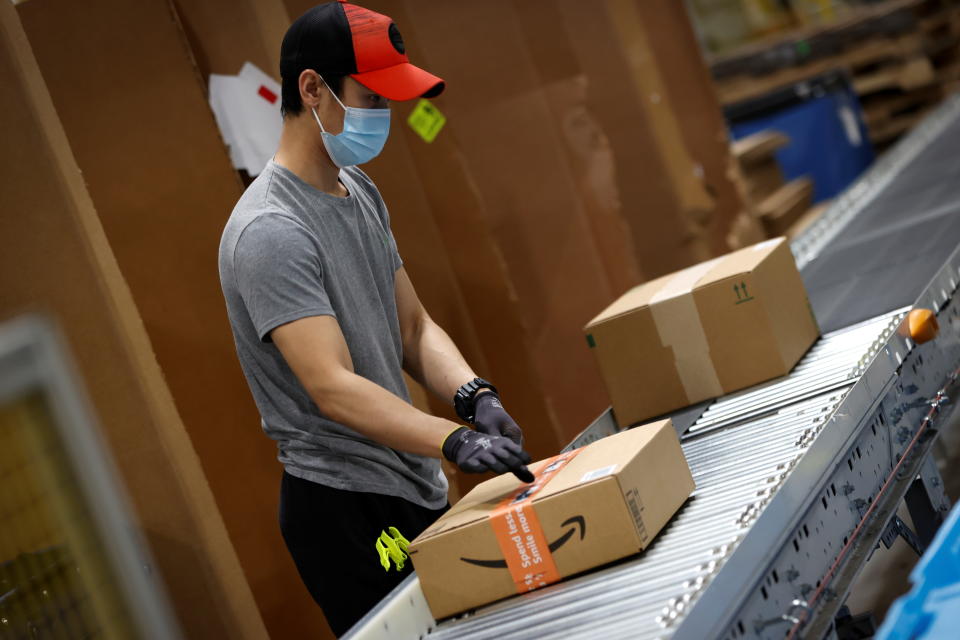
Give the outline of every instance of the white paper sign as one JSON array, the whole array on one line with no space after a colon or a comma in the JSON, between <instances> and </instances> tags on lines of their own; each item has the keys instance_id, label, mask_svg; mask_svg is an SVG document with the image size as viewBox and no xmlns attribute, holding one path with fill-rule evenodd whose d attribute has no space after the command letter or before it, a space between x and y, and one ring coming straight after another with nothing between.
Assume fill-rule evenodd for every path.
<instances>
[{"instance_id":1,"label":"white paper sign","mask_svg":"<svg viewBox=\"0 0 960 640\"><path fill-rule=\"evenodd\" d=\"M253 64L246 62L237 76L211 74L209 86L209 101L224 140L230 149L231 160L235 168L244 170L252 176L259 174L278 147L282 125L280 109L280 84Z\"/></svg>"}]
</instances>

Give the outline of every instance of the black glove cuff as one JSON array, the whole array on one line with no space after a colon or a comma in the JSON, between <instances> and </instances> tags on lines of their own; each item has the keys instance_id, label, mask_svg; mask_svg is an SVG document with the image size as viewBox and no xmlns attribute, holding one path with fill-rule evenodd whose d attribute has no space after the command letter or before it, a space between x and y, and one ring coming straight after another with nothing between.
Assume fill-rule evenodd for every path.
<instances>
[{"instance_id":1,"label":"black glove cuff","mask_svg":"<svg viewBox=\"0 0 960 640\"><path fill-rule=\"evenodd\" d=\"M466 440L466 436L471 430L467 427L462 427L450 433L443 443L441 451L444 457L449 461L456 463L456 455L460 448Z\"/></svg>"},{"instance_id":2,"label":"black glove cuff","mask_svg":"<svg viewBox=\"0 0 960 640\"><path fill-rule=\"evenodd\" d=\"M498 392L492 390L486 391L477 394L474 400L474 417L476 417L476 411L480 405L495 399L499 402L500 398Z\"/></svg>"}]
</instances>

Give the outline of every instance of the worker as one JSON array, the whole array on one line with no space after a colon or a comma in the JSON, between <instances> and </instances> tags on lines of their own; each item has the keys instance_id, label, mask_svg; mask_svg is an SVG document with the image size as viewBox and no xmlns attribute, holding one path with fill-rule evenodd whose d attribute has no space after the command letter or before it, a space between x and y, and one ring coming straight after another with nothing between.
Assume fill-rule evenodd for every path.
<instances>
[{"instance_id":1,"label":"worker","mask_svg":"<svg viewBox=\"0 0 960 640\"><path fill-rule=\"evenodd\" d=\"M446 334L427 314L404 268L391 229L387 208L373 181L358 167L378 155L387 140L391 119L389 102L436 96L445 88L441 79L409 63L399 30L389 17L347 2L331 2L311 8L291 25L281 44L283 130L276 154L241 197L226 224L219 251L220 278L240 363L262 418L262 430L276 442L283 469L279 514L282 536L305 585L339 637L410 572L405 546L449 508L441 456L468 473L513 471L523 481L532 481L521 430L504 408L494 385L478 377ZM457 414L474 429L413 408L402 374L404 369L431 392L454 403Z\"/></svg>"}]
</instances>

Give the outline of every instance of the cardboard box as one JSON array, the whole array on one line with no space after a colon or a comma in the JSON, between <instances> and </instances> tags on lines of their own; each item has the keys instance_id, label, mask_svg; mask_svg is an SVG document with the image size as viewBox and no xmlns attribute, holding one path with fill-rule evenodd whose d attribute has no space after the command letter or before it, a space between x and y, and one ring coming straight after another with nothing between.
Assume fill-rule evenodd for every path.
<instances>
[{"instance_id":1,"label":"cardboard box","mask_svg":"<svg viewBox=\"0 0 960 640\"><path fill-rule=\"evenodd\" d=\"M425 596L435 618L440 619L519 593L524 593L644 550L690 495L695 485L670 419L607 437L588 446L530 465L538 480L531 485L521 483L508 473L478 485L452 509L413 541L409 550Z\"/></svg>"},{"instance_id":2,"label":"cardboard box","mask_svg":"<svg viewBox=\"0 0 960 640\"><path fill-rule=\"evenodd\" d=\"M622 427L788 373L820 333L787 241L779 237L646 283L629 291L586 325L587 341L595 354L611 397L616 420Z\"/></svg>"}]
</instances>

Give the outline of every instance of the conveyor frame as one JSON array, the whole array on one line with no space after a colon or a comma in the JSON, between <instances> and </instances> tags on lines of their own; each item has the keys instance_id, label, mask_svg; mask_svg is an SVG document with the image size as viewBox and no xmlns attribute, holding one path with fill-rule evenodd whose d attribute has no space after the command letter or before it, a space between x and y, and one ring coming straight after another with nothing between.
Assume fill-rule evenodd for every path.
<instances>
[{"instance_id":1,"label":"conveyor frame","mask_svg":"<svg viewBox=\"0 0 960 640\"><path fill-rule=\"evenodd\" d=\"M627 562L484 608L471 615L435 626L414 575L355 627L350 638L431 636L439 638L590 637L601 627L605 637L692 638L781 638L791 629L799 637L819 638L829 634L834 612L906 492L924 497L929 514L912 509L913 519L934 521L949 508L937 470L928 453L930 440L926 438L898 468L898 460L923 424L933 436L952 417L945 414L925 424L923 419L960 362L960 305L953 301L960 278L960 248L952 254L914 304L937 312L942 330L937 340L919 347L898 332L907 308L824 337L788 378L677 413L674 420L695 474L712 478L725 493L710 503L709 483L682 509L649 550ZM944 105L875 169L858 182L793 248L802 265L811 260L903 166L960 114L960 95ZM575 439L568 448L576 448L617 431L609 410ZM830 352L826 344L859 333L872 339ZM721 451L741 457L743 462L729 473L721 467ZM700 558L694 543L712 535L717 535L716 545ZM770 437L763 448L746 449L758 433ZM644 567L663 570L662 580L644 574ZM887 482L895 468L908 475ZM741 478L736 473L747 468L755 470Z\"/></svg>"}]
</instances>

